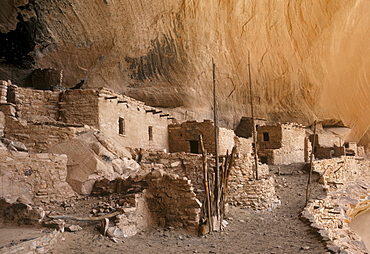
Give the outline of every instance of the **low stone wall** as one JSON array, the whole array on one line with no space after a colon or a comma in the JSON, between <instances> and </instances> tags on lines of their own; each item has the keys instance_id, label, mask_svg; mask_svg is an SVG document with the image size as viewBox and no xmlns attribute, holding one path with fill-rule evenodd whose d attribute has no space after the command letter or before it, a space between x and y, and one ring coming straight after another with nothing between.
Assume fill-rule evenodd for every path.
<instances>
[{"instance_id":1,"label":"low stone wall","mask_svg":"<svg viewBox=\"0 0 370 254\"><path fill-rule=\"evenodd\" d=\"M370 184L369 186L370 174L369 170L370 166L370 161L363 161L353 157L342 157L340 158L329 159L314 162L314 170L321 175L321 182L324 186L327 192L327 198L320 200L310 200L308 204L302 213L302 217L309 221L312 227L316 228L326 242L329 249L335 253L369 253L361 239L348 225L354 217L366 211L370 208L368 200L370 192Z\"/></svg>"},{"instance_id":2,"label":"low stone wall","mask_svg":"<svg viewBox=\"0 0 370 254\"><path fill-rule=\"evenodd\" d=\"M0 153L0 163L1 167L0 172L0 197L4 198L7 202L12 203L16 201L20 196L26 199L33 198L33 203L48 202L54 200L65 200L76 196L75 192L72 189L66 182L67 172L67 155L49 154L44 153L40 154L31 154L24 152L10 152L2 150Z\"/></svg>"}]
</instances>

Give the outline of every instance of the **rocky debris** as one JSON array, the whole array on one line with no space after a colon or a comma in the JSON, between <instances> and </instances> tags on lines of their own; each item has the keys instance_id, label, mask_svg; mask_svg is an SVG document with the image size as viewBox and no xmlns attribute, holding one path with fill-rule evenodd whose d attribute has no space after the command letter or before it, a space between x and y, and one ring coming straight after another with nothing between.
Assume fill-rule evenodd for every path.
<instances>
[{"instance_id":1,"label":"rocky debris","mask_svg":"<svg viewBox=\"0 0 370 254\"><path fill-rule=\"evenodd\" d=\"M69 225L65 226L65 231L70 232L76 232L82 230L82 227L78 225Z\"/></svg>"},{"instance_id":2,"label":"rocky debris","mask_svg":"<svg viewBox=\"0 0 370 254\"><path fill-rule=\"evenodd\" d=\"M140 166L133 160L129 158L120 158L118 155L111 152L97 139L95 133L90 131L81 135L74 139L72 139L65 143L56 145L50 149L50 152L67 154L68 158L68 164L67 162L68 172L67 181L78 194L89 195L92 191L94 185L96 181L104 179L111 181L118 179L125 179L135 174L140 170Z\"/></svg>"},{"instance_id":3,"label":"rocky debris","mask_svg":"<svg viewBox=\"0 0 370 254\"><path fill-rule=\"evenodd\" d=\"M8 149L14 151L25 151L27 152L28 150L25 145L21 142L17 141L13 141L9 139L5 138L1 138L1 141L5 144L6 144Z\"/></svg>"},{"instance_id":4,"label":"rocky debris","mask_svg":"<svg viewBox=\"0 0 370 254\"><path fill-rule=\"evenodd\" d=\"M311 200L305 208L302 213L303 220L308 221L320 234L326 242L328 249L335 253L367 253L367 249L361 239L349 226L350 221L358 214L368 210L369 202L367 198L368 194L368 184L365 179L369 179L368 167L370 166L368 162L363 162L353 157L342 157L342 158L328 159L314 162L314 170L320 174L320 180L327 192L327 196L323 199Z\"/></svg>"}]
</instances>

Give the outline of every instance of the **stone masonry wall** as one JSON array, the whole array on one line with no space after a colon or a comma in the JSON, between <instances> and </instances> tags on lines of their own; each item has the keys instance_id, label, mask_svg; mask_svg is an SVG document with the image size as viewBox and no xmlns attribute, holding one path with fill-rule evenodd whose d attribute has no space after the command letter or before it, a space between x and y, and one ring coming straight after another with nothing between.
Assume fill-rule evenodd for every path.
<instances>
[{"instance_id":1,"label":"stone masonry wall","mask_svg":"<svg viewBox=\"0 0 370 254\"><path fill-rule=\"evenodd\" d=\"M31 154L24 152L10 152L2 150L0 157L1 172L0 177L0 196L13 202L20 196L24 194L33 198L33 203L38 204L41 202L48 202L52 200L65 200L69 198L75 197L75 193L66 181L67 173L67 155L47 154L48 153L37 154ZM24 193L26 189L30 193Z\"/></svg>"},{"instance_id":2,"label":"stone masonry wall","mask_svg":"<svg viewBox=\"0 0 370 254\"><path fill-rule=\"evenodd\" d=\"M197 154L181 153L170 153L157 152L153 153L149 153L145 158L142 164L142 168L146 168L148 171L152 168L162 169L166 172L179 175L181 177L186 177L191 180L196 194L199 200L204 201L203 169L202 164L202 156ZM209 165L214 164L214 160L209 157Z\"/></svg>"},{"instance_id":3,"label":"stone masonry wall","mask_svg":"<svg viewBox=\"0 0 370 254\"><path fill-rule=\"evenodd\" d=\"M180 125L179 124L173 125L169 125L169 148L171 153L180 152L184 152L191 153L190 142L188 141L199 141L199 135L203 135L203 140L204 146L208 153L213 154L215 153L214 128L213 121L209 120L204 120L203 122L189 121L185 122ZM199 145L198 147L198 153L201 153Z\"/></svg>"},{"instance_id":4,"label":"stone masonry wall","mask_svg":"<svg viewBox=\"0 0 370 254\"><path fill-rule=\"evenodd\" d=\"M41 90L37 90L28 88L23 88L17 87L15 89L17 110L18 112L18 117L25 119L29 121L36 117L46 116L53 120L57 120L59 115L59 101L60 91Z\"/></svg>"},{"instance_id":5,"label":"stone masonry wall","mask_svg":"<svg viewBox=\"0 0 370 254\"><path fill-rule=\"evenodd\" d=\"M213 121L207 119L202 122L190 121L185 122L181 124L174 124L169 126L169 148L171 153L180 152L191 152L190 141L199 142L199 136L202 135L203 139L204 146L208 153L215 154L215 147L214 128ZM231 130L223 128L219 128L219 155L226 155L227 150L230 153L234 145L234 141L235 133ZM200 143L198 143L197 153L201 153Z\"/></svg>"},{"instance_id":6,"label":"stone masonry wall","mask_svg":"<svg viewBox=\"0 0 370 254\"><path fill-rule=\"evenodd\" d=\"M370 209L369 201L370 193L370 187L369 183L370 177L370 162L357 159L353 157L342 157L338 158L328 159L314 162L314 170L321 175L321 182L328 193L326 199L310 200L302 214L303 217L310 222L312 227L316 228L326 242L328 249L334 253L349 253L353 254L360 253L369 253L361 239L348 225L354 217Z\"/></svg>"},{"instance_id":7,"label":"stone masonry wall","mask_svg":"<svg viewBox=\"0 0 370 254\"><path fill-rule=\"evenodd\" d=\"M192 181L185 177L180 177L177 175L166 173L160 170L155 170L146 177L149 187L145 195L147 200L149 209L153 215L153 218L157 218L159 226L166 227L183 228L191 232L196 233L198 229L201 209L201 204L193 191Z\"/></svg>"},{"instance_id":8,"label":"stone masonry wall","mask_svg":"<svg viewBox=\"0 0 370 254\"><path fill-rule=\"evenodd\" d=\"M82 90L79 89L75 90L69 90L62 92L61 97L59 104L60 108L60 116L59 120L71 124L84 124L98 128L99 127L98 104L98 91L92 90Z\"/></svg>"},{"instance_id":9,"label":"stone masonry wall","mask_svg":"<svg viewBox=\"0 0 370 254\"><path fill-rule=\"evenodd\" d=\"M36 152L43 152L47 151L50 147L56 144L65 142L75 136L77 132L80 132L85 130L84 128L66 127L61 127L57 125L35 124L29 123L23 120L19 120L16 118L11 116L7 116L6 121L5 134L6 138L19 141L25 144L29 151Z\"/></svg>"}]
</instances>

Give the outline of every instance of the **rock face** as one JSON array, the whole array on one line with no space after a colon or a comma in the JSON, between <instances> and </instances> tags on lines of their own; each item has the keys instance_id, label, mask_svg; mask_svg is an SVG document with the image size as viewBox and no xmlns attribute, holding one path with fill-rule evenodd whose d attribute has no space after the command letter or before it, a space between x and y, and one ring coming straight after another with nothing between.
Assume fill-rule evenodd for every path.
<instances>
[{"instance_id":1,"label":"rock face","mask_svg":"<svg viewBox=\"0 0 370 254\"><path fill-rule=\"evenodd\" d=\"M202 2L188 0L156 1L143 0L139 1L97 0L92 1L70 0L4 0L0 21L0 75L2 79L11 78L15 83L27 85L27 76L36 68L52 68L63 71L64 86L72 87L83 79L87 88L105 86L144 101L150 105L175 108L179 119L206 118L212 117L212 58L216 66L220 115L225 124L233 128L241 117L250 115L249 101L248 62L249 57L256 115L278 121L295 121L305 124L312 123L314 119L339 119L352 130L347 141L360 141L365 145L370 138L370 118L364 117L370 113L368 103L370 80L369 42L370 20L370 2L363 0L333 1L329 0L318 1L314 0L263 1L257 0L237 1L213 0Z\"/></svg>"}]
</instances>

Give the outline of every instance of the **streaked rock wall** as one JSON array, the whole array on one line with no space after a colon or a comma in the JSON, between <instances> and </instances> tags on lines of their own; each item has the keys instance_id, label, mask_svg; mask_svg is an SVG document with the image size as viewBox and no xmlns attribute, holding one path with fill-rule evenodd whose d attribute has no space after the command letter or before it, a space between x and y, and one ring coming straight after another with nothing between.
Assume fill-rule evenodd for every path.
<instances>
[{"instance_id":1,"label":"streaked rock wall","mask_svg":"<svg viewBox=\"0 0 370 254\"><path fill-rule=\"evenodd\" d=\"M349 141L361 141L365 145L370 138L368 133L370 108L368 103L370 80L369 44L370 40L370 2L365 0L334 1L330 0L213 0L205 1L183 0L160 1L98 0L85 1L77 0L32 0L26 1L6 0L10 19L0 20L1 38L13 32L7 32L14 28L14 13L20 12L18 27L12 37L16 45L17 31L21 34L29 31L27 44L32 50L25 50L15 60L0 51L0 77L9 70L3 66L10 62L30 69L38 67L63 69L65 86L71 87L82 79L86 79L86 86L97 87L105 86L144 101L151 105L175 108L179 118L210 118L212 114L212 58L216 66L216 73L221 121L232 128L243 115L250 115L249 96L248 54L250 54L250 64L256 115L278 121L295 121L305 124L312 123L314 119L339 118L352 130ZM25 78L19 78L19 82L27 82Z\"/></svg>"}]
</instances>

